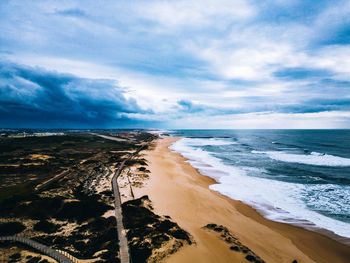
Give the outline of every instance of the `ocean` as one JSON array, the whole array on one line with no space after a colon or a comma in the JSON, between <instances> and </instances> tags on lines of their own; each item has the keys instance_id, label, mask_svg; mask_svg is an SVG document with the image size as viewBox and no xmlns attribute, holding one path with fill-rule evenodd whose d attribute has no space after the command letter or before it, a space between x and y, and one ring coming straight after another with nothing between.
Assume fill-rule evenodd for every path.
<instances>
[{"instance_id":1,"label":"ocean","mask_svg":"<svg viewBox=\"0 0 350 263\"><path fill-rule=\"evenodd\" d=\"M171 131L171 135L184 137L171 146L171 149L178 152L188 159L189 163L202 173L215 179L217 183L210 186L210 188L236 200L240 200L252 206L265 216L271 220L299 225L309 228L326 229L340 236L350 238L350 130L177 130Z\"/></svg>"}]
</instances>

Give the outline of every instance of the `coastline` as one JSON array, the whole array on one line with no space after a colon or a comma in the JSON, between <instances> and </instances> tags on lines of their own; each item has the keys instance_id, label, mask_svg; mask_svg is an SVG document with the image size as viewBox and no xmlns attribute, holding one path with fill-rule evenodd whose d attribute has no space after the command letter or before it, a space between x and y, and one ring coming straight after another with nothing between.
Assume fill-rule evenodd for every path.
<instances>
[{"instance_id":1,"label":"coastline","mask_svg":"<svg viewBox=\"0 0 350 263\"><path fill-rule=\"evenodd\" d=\"M295 226L268 220L261 215L253 208L239 201L233 200L209 189L209 185L216 182L212 179L201 174L187 162L180 154L170 151L169 146L178 138L168 137L157 141L155 149L145 152L145 158L149 162L150 178L143 187L135 190L135 196L148 195L153 204L155 212L162 215L168 215L183 228L193 236L196 244L182 248L176 253L167 258L165 262L247 262L242 254L231 251L225 242L203 228L206 224L213 223L224 226L246 246L267 262L291 262L295 260L299 262L345 262L350 256L349 246L338 242L325 235Z\"/></svg>"}]
</instances>

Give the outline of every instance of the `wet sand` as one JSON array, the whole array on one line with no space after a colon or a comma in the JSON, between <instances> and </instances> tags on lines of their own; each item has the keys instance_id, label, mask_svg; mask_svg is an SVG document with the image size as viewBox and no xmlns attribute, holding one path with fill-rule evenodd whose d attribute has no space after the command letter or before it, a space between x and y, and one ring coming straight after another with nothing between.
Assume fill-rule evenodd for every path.
<instances>
[{"instance_id":1,"label":"wet sand","mask_svg":"<svg viewBox=\"0 0 350 263\"><path fill-rule=\"evenodd\" d=\"M246 246L267 262L291 262L295 259L299 262L322 262L326 263L349 262L350 258L350 247L324 235L291 225L271 221L264 218L255 210L239 201L233 200L209 189L209 185L216 182L212 179L202 175L185 160L180 154L173 152L168 148L177 138L170 137L158 140L155 149L145 152L145 158L149 161L150 178L143 187L135 190L135 198L144 195L148 195L153 204L156 214L168 215L181 227L191 234L196 243L182 248L176 253L167 257L166 262L248 262L242 253L231 251L226 243L211 232L202 228L209 223L213 223L225 226Z\"/></svg>"}]
</instances>

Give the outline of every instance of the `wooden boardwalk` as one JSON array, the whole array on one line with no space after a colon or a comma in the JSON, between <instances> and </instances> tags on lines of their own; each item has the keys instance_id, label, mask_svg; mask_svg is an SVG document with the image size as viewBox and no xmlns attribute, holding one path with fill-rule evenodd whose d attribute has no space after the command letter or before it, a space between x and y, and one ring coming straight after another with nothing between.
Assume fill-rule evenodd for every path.
<instances>
[{"instance_id":1,"label":"wooden boardwalk","mask_svg":"<svg viewBox=\"0 0 350 263\"><path fill-rule=\"evenodd\" d=\"M117 224L117 228L119 243L119 247L120 251L119 252L120 262L123 263L130 263L130 257L129 252L128 243L126 235L126 231L124 227L123 220L120 195L119 188L117 181L117 180L123 169L126 161L125 159L119 166L112 179L112 187L114 195L115 203L115 215Z\"/></svg>"},{"instance_id":2,"label":"wooden boardwalk","mask_svg":"<svg viewBox=\"0 0 350 263\"><path fill-rule=\"evenodd\" d=\"M123 222L123 217L122 213L121 200L119 188L117 180L123 170L125 166L125 163L135 157L145 146L146 145L142 145L140 148L133 153L129 155L129 157L121 162L117 170L113 176L112 181L112 187L115 200L115 213L117 224L117 230L118 234L120 251L119 250L120 262L123 263L130 263L131 261L126 233Z\"/></svg>"},{"instance_id":3,"label":"wooden boardwalk","mask_svg":"<svg viewBox=\"0 0 350 263\"><path fill-rule=\"evenodd\" d=\"M60 263L70 263L77 262L72 256L71 260L69 254L65 255L64 254L49 247L40 243L25 237L14 235L12 236L4 236L0 237L0 241L10 241L19 242L26 245L31 247L48 256L56 260Z\"/></svg>"}]
</instances>

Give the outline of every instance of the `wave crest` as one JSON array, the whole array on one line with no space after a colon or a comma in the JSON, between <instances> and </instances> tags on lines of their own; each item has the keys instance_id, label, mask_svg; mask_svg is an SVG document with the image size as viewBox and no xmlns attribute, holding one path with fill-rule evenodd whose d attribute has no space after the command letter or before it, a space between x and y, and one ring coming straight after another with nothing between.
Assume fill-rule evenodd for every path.
<instances>
[{"instance_id":1,"label":"wave crest","mask_svg":"<svg viewBox=\"0 0 350 263\"><path fill-rule=\"evenodd\" d=\"M343 167L350 166L350 159L342 157L326 154L316 152L312 152L309 154L298 154L279 151L257 151L253 150L252 153L259 154L265 154L270 158L274 160L285 162L305 164L309 165L326 166L330 166L337 167L335 166Z\"/></svg>"}]
</instances>

